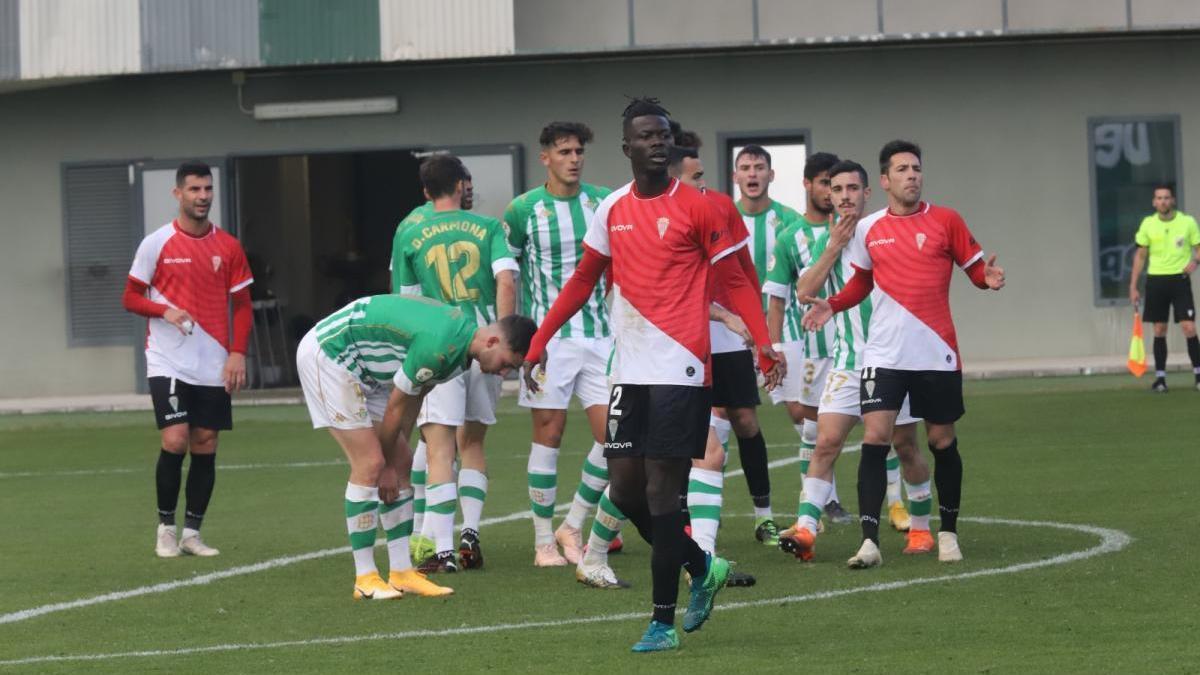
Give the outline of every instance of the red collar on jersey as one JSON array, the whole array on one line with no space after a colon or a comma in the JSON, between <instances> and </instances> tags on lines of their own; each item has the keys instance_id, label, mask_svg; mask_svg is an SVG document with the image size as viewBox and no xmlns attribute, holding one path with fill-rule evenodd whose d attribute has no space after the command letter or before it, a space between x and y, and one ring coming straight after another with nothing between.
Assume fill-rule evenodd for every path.
<instances>
[{"instance_id":1,"label":"red collar on jersey","mask_svg":"<svg viewBox=\"0 0 1200 675\"><path fill-rule=\"evenodd\" d=\"M208 229L203 234L197 235L190 233L181 227L177 219L172 222L175 231L188 237L195 239L202 239L211 235L215 231L216 227L210 220Z\"/></svg>"}]
</instances>

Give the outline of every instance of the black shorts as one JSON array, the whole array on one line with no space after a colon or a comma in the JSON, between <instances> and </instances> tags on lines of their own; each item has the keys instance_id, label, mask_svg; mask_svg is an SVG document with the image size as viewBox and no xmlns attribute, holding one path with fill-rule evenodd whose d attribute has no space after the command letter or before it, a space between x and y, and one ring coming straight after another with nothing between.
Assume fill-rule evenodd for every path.
<instances>
[{"instance_id":1,"label":"black shorts","mask_svg":"<svg viewBox=\"0 0 1200 675\"><path fill-rule=\"evenodd\" d=\"M909 397L911 415L934 424L950 424L961 418L965 412L962 390L962 371L903 370L882 368L863 368L861 375L860 392L862 413L881 411L899 411L906 396Z\"/></svg>"},{"instance_id":2,"label":"black shorts","mask_svg":"<svg viewBox=\"0 0 1200 675\"><path fill-rule=\"evenodd\" d=\"M760 402L754 358L750 349L741 351L712 354L710 362L712 381L712 406L719 407L747 408L758 406Z\"/></svg>"},{"instance_id":3,"label":"black shorts","mask_svg":"<svg viewBox=\"0 0 1200 675\"><path fill-rule=\"evenodd\" d=\"M611 387L605 443L605 457L628 457L700 459L704 457L709 429L710 412L712 405L710 388L673 385L616 384Z\"/></svg>"},{"instance_id":4,"label":"black shorts","mask_svg":"<svg viewBox=\"0 0 1200 675\"><path fill-rule=\"evenodd\" d=\"M1175 275L1146 275L1144 318L1144 322L1164 323L1168 322L1169 310L1174 307L1174 322L1195 321L1195 310L1191 284L1189 276L1184 274Z\"/></svg>"},{"instance_id":5,"label":"black shorts","mask_svg":"<svg viewBox=\"0 0 1200 675\"><path fill-rule=\"evenodd\" d=\"M228 430L232 428L231 398L222 386L203 386L190 384L176 378L162 377L149 377L148 381L156 420L159 429L178 424L186 424L190 426L214 430Z\"/></svg>"}]
</instances>

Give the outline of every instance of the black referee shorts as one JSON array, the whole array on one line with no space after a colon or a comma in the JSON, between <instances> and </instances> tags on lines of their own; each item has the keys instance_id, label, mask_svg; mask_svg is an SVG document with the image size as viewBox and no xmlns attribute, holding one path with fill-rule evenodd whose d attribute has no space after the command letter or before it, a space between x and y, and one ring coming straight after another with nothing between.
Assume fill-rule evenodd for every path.
<instances>
[{"instance_id":1,"label":"black referee shorts","mask_svg":"<svg viewBox=\"0 0 1200 675\"><path fill-rule=\"evenodd\" d=\"M709 430L709 421L712 403L710 389L705 387L674 385L616 384L611 387L605 442L605 457L641 457L653 459L683 458L699 459L704 457Z\"/></svg>"},{"instance_id":2,"label":"black referee shorts","mask_svg":"<svg viewBox=\"0 0 1200 675\"><path fill-rule=\"evenodd\" d=\"M1163 323L1168 322L1169 312L1173 306L1175 323L1195 320L1195 310L1190 277L1183 273L1168 275L1147 275L1145 291L1145 304L1143 318L1144 322Z\"/></svg>"}]
</instances>

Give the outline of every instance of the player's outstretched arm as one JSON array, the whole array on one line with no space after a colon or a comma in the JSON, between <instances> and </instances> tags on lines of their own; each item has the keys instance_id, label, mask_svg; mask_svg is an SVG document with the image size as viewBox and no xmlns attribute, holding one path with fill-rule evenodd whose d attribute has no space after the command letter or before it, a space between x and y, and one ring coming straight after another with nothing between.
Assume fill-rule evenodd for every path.
<instances>
[{"instance_id":1,"label":"player's outstretched arm","mask_svg":"<svg viewBox=\"0 0 1200 675\"><path fill-rule=\"evenodd\" d=\"M412 451L409 441L423 400L428 388L423 388L419 394L414 396L397 387L390 394L379 432L381 446L386 463L380 473L378 485L381 501L389 504L396 500L401 484L406 486L410 483L412 460Z\"/></svg>"},{"instance_id":2,"label":"player's outstretched arm","mask_svg":"<svg viewBox=\"0 0 1200 675\"><path fill-rule=\"evenodd\" d=\"M819 330L835 313L843 311L859 304L870 294L874 287L873 272L868 269L863 269L853 265L855 272L840 292L825 300L810 295L800 298L803 302L812 306L802 319L802 326L808 330Z\"/></svg>"},{"instance_id":3,"label":"player's outstretched arm","mask_svg":"<svg viewBox=\"0 0 1200 675\"><path fill-rule=\"evenodd\" d=\"M547 343L567 321L579 311L589 299L594 288L609 266L611 259L597 252L585 243L583 256L571 277L565 284L530 343L522 368L527 386L536 393L539 388L533 376L533 367L544 366L544 350Z\"/></svg>"},{"instance_id":4,"label":"player's outstretched arm","mask_svg":"<svg viewBox=\"0 0 1200 675\"><path fill-rule=\"evenodd\" d=\"M1005 286L1005 274L1003 269L995 264L997 256L993 255L985 262L981 259L968 267L966 272L975 286L981 289L999 290Z\"/></svg>"}]
</instances>

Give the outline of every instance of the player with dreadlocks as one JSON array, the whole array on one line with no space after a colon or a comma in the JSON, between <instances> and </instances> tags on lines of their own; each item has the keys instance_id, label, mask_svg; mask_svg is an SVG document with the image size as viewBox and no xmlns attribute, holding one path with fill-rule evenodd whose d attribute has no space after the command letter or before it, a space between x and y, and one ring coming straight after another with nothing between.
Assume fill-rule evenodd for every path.
<instances>
[{"instance_id":1,"label":"player with dreadlocks","mask_svg":"<svg viewBox=\"0 0 1200 675\"><path fill-rule=\"evenodd\" d=\"M525 367L526 385L536 391L533 369L541 361L547 341L584 304L606 269L613 284L612 323L616 346L604 450L609 463L611 499L652 546L653 619L633 651L648 652L678 648L678 637L674 625L680 566L692 576L689 602L682 626L685 632L697 630L709 617L715 595L724 585L730 569L727 560L706 553L684 533L678 498L694 459L704 456L710 405L709 292L709 276L729 295L731 310L740 315L754 337L760 366L772 388L785 371L771 350L756 283L748 278L733 253L738 249L724 222L701 192L676 180L667 173L672 138L667 111L654 99L635 98L623 112L623 152L630 160L634 180L610 194L600 205L584 239L584 256L540 326L528 352Z\"/></svg>"}]
</instances>

